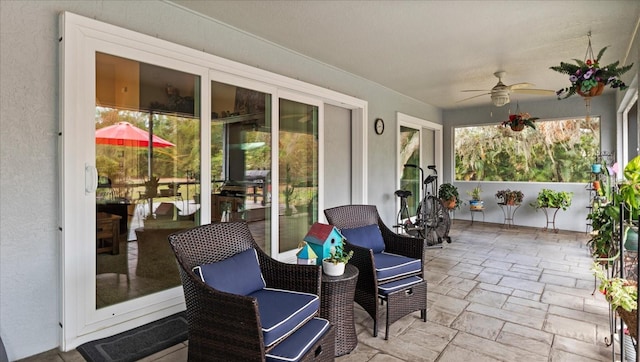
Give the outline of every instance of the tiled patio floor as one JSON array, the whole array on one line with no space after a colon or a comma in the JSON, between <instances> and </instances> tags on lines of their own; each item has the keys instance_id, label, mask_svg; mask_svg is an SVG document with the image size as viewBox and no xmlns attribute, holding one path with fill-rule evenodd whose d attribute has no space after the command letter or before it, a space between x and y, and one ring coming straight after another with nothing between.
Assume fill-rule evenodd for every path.
<instances>
[{"instance_id":1,"label":"tiled patio floor","mask_svg":"<svg viewBox=\"0 0 640 362\"><path fill-rule=\"evenodd\" d=\"M418 311L391 325L389 341L384 340L384 322L376 339L371 334L372 322L363 310L356 305L358 345L352 353L335 359L339 361L475 361L612 361L612 348L605 345L605 338L610 339L607 304L599 293L592 295L594 279L590 270L592 261L585 247L586 233L566 232L552 233L539 229L520 227L508 229L500 225L456 220L452 228L451 234L453 242L440 249L427 249L426 265L428 286L428 322L421 322ZM180 344L145 359L145 361L187 361L187 344ZM77 352L62 353L51 351L24 361L83 361Z\"/></svg>"}]
</instances>

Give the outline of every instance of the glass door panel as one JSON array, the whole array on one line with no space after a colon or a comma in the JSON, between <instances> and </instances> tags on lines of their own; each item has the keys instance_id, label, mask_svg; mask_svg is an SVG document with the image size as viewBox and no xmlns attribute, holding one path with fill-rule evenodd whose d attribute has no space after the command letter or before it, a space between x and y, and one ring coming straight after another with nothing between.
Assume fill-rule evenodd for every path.
<instances>
[{"instance_id":1,"label":"glass door panel","mask_svg":"<svg viewBox=\"0 0 640 362\"><path fill-rule=\"evenodd\" d=\"M212 176L211 215L211 222L220 222L242 220L247 222L254 238L263 249L270 253L271 225L271 171L272 167L271 154L272 147L271 106L271 95L269 94L233 85L212 81L211 86L211 172Z\"/></svg>"},{"instance_id":2,"label":"glass door panel","mask_svg":"<svg viewBox=\"0 0 640 362\"><path fill-rule=\"evenodd\" d=\"M311 224L317 220L318 214L319 146L318 142L319 134L318 106L306 104L285 99L279 99L279 143L278 147L279 161L279 200L279 254L296 249L308 231Z\"/></svg>"},{"instance_id":3,"label":"glass door panel","mask_svg":"<svg viewBox=\"0 0 640 362\"><path fill-rule=\"evenodd\" d=\"M199 223L199 202L200 138L199 105L197 95L201 78L191 74L98 52L96 56L95 160L98 177L98 187L96 191L96 309L175 287L181 284L174 256L167 242L167 235L181 229L192 227Z\"/></svg>"},{"instance_id":4,"label":"glass door panel","mask_svg":"<svg viewBox=\"0 0 640 362\"><path fill-rule=\"evenodd\" d=\"M400 179L400 189L404 190L411 191L412 196L408 197L407 201L409 212L408 217L415 217L420 198L421 192L421 180L422 176L419 168L413 167L405 167L406 164L421 166L420 153L420 130L418 129L400 125L399 157Z\"/></svg>"}]
</instances>

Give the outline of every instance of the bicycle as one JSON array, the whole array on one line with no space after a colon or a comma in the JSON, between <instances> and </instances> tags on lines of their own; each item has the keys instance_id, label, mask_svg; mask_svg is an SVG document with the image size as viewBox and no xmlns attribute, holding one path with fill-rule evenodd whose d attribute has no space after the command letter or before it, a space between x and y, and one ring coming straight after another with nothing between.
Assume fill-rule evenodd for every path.
<instances>
[{"instance_id":1,"label":"bicycle","mask_svg":"<svg viewBox=\"0 0 640 362\"><path fill-rule=\"evenodd\" d=\"M416 216L413 222L409 216L407 198L411 196L413 192L406 190L399 190L395 191L395 195L400 198L401 206L398 215L398 222L395 226L398 228L402 228L405 233L414 237L424 239L428 246L440 244L444 241L451 244L451 239L448 235L451 223L448 210L437 196L438 185L437 178L437 171L435 166L430 164L427 168L435 173L424 178L424 171L421 167L411 164L405 164L404 167L416 168L420 170L423 197L416 210Z\"/></svg>"}]
</instances>

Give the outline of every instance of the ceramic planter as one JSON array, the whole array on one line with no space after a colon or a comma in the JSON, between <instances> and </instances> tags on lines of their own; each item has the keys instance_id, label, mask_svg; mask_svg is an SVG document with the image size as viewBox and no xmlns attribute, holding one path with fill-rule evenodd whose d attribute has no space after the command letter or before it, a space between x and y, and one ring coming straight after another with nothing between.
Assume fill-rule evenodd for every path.
<instances>
[{"instance_id":1,"label":"ceramic planter","mask_svg":"<svg viewBox=\"0 0 640 362\"><path fill-rule=\"evenodd\" d=\"M637 251L638 249L638 235L637 231L632 228L629 228L626 235L626 239L624 244L624 248L627 250L632 251Z\"/></svg>"},{"instance_id":2,"label":"ceramic planter","mask_svg":"<svg viewBox=\"0 0 640 362\"><path fill-rule=\"evenodd\" d=\"M345 270L346 264L341 262L334 264L333 262L329 262L325 260L323 260L323 273L329 276L339 276L343 275Z\"/></svg>"},{"instance_id":3,"label":"ceramic planter","mask_svg":"<svg viewBox=\"0 0 640 362\"><path fill-rule=\"evenodd\" d=\"M601 164L593 164L592 163L591 168L592 173L596 173L596 174L601 172Z\"/></svg>"},{"instance_id":4,"label":"ceramic planter","mask_svg":"<svg viewBox=\"0 0 640 362\"><path fill-rule=\"evenodd\" d=\"M479 200L471 200L469 201L470 205L470 209L472 210L476 210L483 209L483 201Z\"/></svg>"}]
</instances>

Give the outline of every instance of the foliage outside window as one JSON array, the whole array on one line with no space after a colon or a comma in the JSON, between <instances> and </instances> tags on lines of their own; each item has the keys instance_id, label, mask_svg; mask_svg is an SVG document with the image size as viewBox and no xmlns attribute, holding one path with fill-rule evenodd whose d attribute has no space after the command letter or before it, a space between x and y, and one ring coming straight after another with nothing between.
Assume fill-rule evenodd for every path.
<instances>
[{"instance_id":1,"label":"foliage outside window","mask_svg":"<svg viewBox=\"0 0 640 362\"><path fill-rule=\"evenodd\" d=\"M600 152L600 118L591 116L589 120L582 118L537 122L537 130L527 129L521 132L514 132L510 129L494 125L484 126L460 127L454 128L455 162L455 180L460 181L510 181L533 182L588 182L590 166Z\"/></svg>"}]
</instances>

